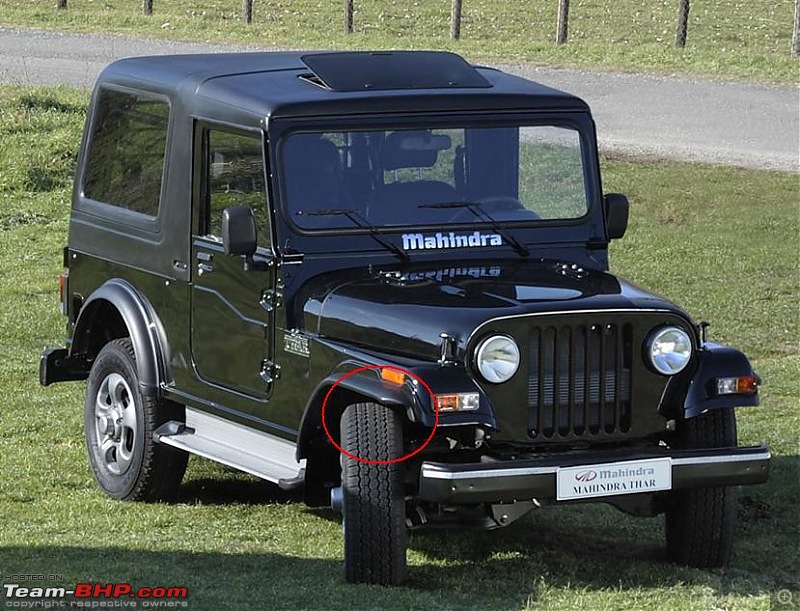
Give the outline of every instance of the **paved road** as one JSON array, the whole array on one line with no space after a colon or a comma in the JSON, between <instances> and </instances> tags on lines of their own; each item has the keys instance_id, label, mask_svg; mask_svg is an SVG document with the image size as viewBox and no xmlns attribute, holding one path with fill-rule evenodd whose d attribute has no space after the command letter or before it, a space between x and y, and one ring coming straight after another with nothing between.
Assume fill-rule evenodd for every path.
<instances>
[{"instance_id":1,"label":"paved road","mask_svg":"<svg viewBox=\"0 0 800 611\"><path fill-rule=\"evenodd\" d=\"M601 73L543 68L526 65L501 65L504 69L577 94L585 99L593 109L602 149L648 155L799 172L800 168L800 92L797 88L633 74ZM89 88L102 67L115 59L133 55L208 52L227 50L256 50L252 47L140 39L112 36L0 29L0 83L56 85L60 83Z\"/></svg>"}]
</instances>

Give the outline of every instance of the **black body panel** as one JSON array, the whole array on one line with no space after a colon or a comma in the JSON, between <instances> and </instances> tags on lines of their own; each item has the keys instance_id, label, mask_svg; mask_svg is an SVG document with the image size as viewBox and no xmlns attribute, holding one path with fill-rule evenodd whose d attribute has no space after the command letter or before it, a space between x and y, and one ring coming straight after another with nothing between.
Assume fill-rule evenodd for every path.
<instances>
[{"instance_id":1,"label":"black body panel","mask_svg":"<svg viewBox=\"0 0 800 611\"><path fill-rule=\"evenodd\" d=\"M748 376L756 376L747 357L739 351L733 348L706 342L698 352L698 365L697 372L688 386L683 406L683 417L690 418L696 416L707 410L745 406L759 406L759 396L755 393L748 395L731 395L717 396L713 391L717 377Z\"/></svg>"},{"instance_id":2,"label":"black body panel","mask_svg":"<svg viewBox=\"0 0 800 611\"><path fill-rule=\"evenodd\" d=\"M357 268L324 274L308 281L299 292L298 299L303 301L303 328L314 333L392 354L435 360L439 357L442 330L456 335L459 354L463 356L467 340L475 328L492 318L606 310L660 310L686 317L673 303L604 272L572 267L572 263L548 260L531 261L518 259L498 261L461 261L457 265L441 267L428 264L384 266L380 269Z\"/></svg>"},{"instance_id":3,"label":"black body panel","mask_svg":"<svg viewBox=\"0 0 800 611\"><path fill-rule=\"evenodd\" d=\"M493 69L479 68L478 72L492 87L447 89L377 90L346 92L331 91L298 77L309 74L309 67L300 59L309 53L292 52L221 54L131 58L120 60L107 67L99 77L99 81L139 87L145 82L151 88L180 92L192 114L214 116L217 120L247 127L260 127L264 118L283 117L322 116L419 111L513 109L588 110L586 104L575 96Z\"/></svg>"}]
</instances>

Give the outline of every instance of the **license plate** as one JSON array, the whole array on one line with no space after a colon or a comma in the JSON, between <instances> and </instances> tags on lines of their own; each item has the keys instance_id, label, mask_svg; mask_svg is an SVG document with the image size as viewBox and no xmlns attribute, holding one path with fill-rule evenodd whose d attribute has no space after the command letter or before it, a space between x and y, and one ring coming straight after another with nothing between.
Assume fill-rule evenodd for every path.
<instances>
[{"instance_id":1,"label":"license plate","mask_svg":"<svg viewBox=\"0 0 800 611\"><path fill-rule=\"evenodd\" d=\"M559 468L556 475L557 483L556 500L566 500L613 496L667 490L672 488L671 474L671 458L663 458Z\"/></svg>"}]
</instances>

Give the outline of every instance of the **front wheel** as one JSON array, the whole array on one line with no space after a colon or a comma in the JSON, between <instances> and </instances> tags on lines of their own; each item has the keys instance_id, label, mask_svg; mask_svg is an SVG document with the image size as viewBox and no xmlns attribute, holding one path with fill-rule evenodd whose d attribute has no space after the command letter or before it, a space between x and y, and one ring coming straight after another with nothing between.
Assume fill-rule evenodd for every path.
<instances>
[{"instance_id":1,"label":"front wheel","mask_svg":"<svg viewBox=\"0 0 800 611\"><path fill-rule=\"evenodd\" d=\"M342 474L345 575L347 582L386 585L398 585L404 580L406 568L406 545L404 478L403 463L381 464L369 464L344 455L342 459ZM403 452L402 426L400 416L395 412L381 405L370 403L361 403L348 406L341 419L341 433L342 447L349 453L362 459L385 461L401 457Z\"/></svg>"},{"instance_id":2,"label":"front wheel","mask_svg":"<svg viewBox=\"0 0 800 611\"><path fill-rule=\"evenodd\" d=\"M155 443L152 432L166 421L181 418L181 407L151 396L147 398L141 394L138 380L135 355L130 339L125 338L109 342L100 351L92 367L88 380L84 414L84 425L88 457L96 480L109 497L124 500L159 500L170 497L179 484L187 467L188 454L175 448Z\"/></svg>"},{"instance_id":3,"label":"front wheel","mask_svg":"<svg viewBox=\"0 0 800 611\"><path fill-rule=\"evenodd\" d=\"M726 566L731 558L738 504L738 488L719 486L677 491L671 494L670 505L665 515L667 554L670 560L679 564L702 568L712 568ZM682 427L677 432L673 447L683 449L698 449L720 447L735 447L737 442L735 413L731 408L711 411L681 423Z\"/></svg>"}]
</instances>

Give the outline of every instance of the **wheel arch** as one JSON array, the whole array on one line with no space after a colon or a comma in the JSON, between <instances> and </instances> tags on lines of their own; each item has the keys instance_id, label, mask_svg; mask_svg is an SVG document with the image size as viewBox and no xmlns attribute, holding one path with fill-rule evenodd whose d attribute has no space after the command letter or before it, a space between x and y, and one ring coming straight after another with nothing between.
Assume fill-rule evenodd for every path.
<instances>
[{"instance_id":1,"label":"wheel arch","mask_svg":"<svg viewBox=\"0 0 800 611\"><path fill-rule=\"evenodd\" d=\"M169 352L164 328L150 303L127 281L120 279L110 279L94 291L82 306L76 322L70 352L70 356L82 354L92 361L107 342L124 337L130 337L136 357L137 373L142 394L146 396L158 396L161 385L169 382L168 362Z\"/></svg>"},{"instance_id":2,"label":"wheel arch","mask_svg":"<svg viewBox=\"0 0 800 611\"><path fill-rule=\"evenodd\" d=\"M322 407L325 402L325 421L332 436L339 443L339 428L331 423L338 423L347 406L358 402L373 402L395 410L400 410L413 420L413 411L414 399L407 386L392 386L382 381L376 368L365 369L342 379L349 372L366 365L350 361L340 364L335 373L328 376L319 383L312 393L307 403L302 417L297 444L297 459L308 458L312 448L314 440L325 435L322 420Z\"/></svg>"}]
</instances>

